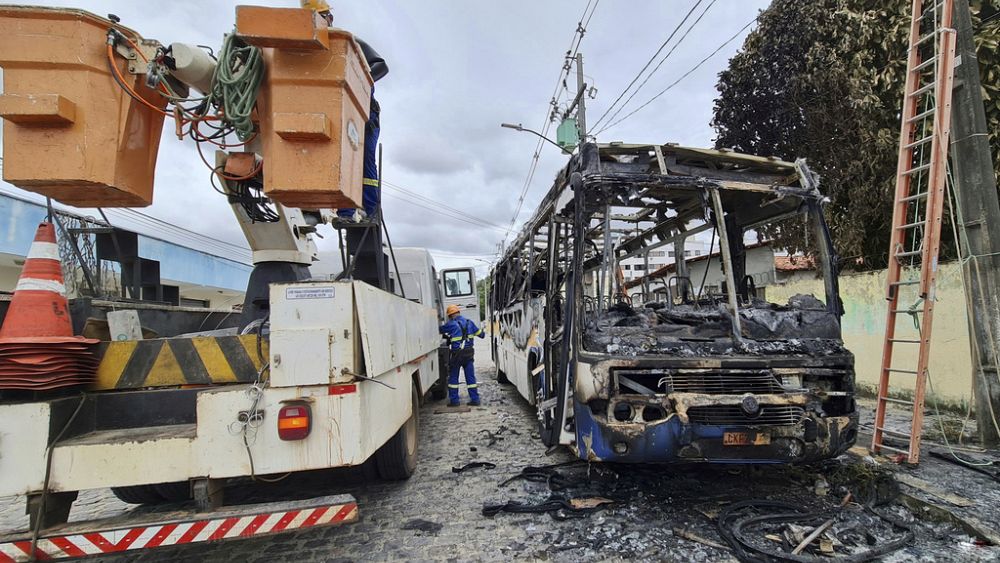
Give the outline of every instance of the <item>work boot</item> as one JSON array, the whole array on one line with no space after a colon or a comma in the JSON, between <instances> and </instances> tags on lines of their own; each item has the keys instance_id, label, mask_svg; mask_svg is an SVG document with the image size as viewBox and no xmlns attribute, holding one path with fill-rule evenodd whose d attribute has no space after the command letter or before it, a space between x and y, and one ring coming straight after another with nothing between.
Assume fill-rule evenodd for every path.
<instances>
[{"instance_id":1,"label":"work boot","mask_svg":"<svg viewBox=\"0 0 1000 563\"><path fill-rule=\"evenodd\" d=\"M473 407L477 407L481 405L480 401L478 400L471 400L466 404L469 406Z\"/></svg>"},{"instance_id":2,"label":"work boot","mask_svg":"<svg viewBox=\"0 0 1000 563\"><path fill-rule=\"evenodd\" d=\"M449 402L447 406L450 407L458 407L462 405L458 402Z\"/></svg>"}]
</instances>

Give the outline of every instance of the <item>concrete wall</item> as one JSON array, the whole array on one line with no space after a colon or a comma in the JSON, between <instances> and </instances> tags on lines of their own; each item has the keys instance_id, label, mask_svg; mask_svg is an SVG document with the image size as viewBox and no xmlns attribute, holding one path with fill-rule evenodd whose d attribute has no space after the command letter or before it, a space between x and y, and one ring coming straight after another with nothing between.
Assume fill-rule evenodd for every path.
<instances>
[{"instance_id":1,"label":"concrete wall","mask_svg":"<svg viewBox=\"0 0 1000 563\"><path fill-rule=\"evenodd\" d=\"M937 283L938 300L934 311L928 397L932 393L945 404L962 405L971 402L972 369L965 297L958 264L949 263L941 266ZM882 272L843 274L840 279L840 288L845 310L842 326L846 345L856 356L857 380L859 384L873 389L877 384L881 363L887 306L885 299L886 273ZM799 293L814 294L822 299L823 291L822 278L800 275L784 284L768 286L767 300L777 303L785 303L789 297ZM917 345L897 343L894 354L906 363L899 365L904 369L915 369ZM891 382L892 388L904 396L912 391L912 376L905 374L894 374ZM911 338L916 332L910 315L900 315L897 321L897 338ZM907 297L900 304L902 308L909 308L915 300Z\"/></svg>"}]
</instances>

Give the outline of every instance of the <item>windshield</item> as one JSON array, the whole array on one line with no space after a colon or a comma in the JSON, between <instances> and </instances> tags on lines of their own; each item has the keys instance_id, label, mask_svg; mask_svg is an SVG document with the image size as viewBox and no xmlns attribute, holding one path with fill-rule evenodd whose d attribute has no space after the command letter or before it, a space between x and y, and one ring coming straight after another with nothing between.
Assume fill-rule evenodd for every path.
<instances>
[{"instance_id":1,"label":"windshield","mask_svg":"<svg viewBox=\"0 0 1000 563\"><path fill-rule=\"evenodd\" d=\"M448 270L443 273L445 293L446 297L457 297L473 295L472 278L472 271L464 268L463 270Z\"/></svg>"}]
</instances>

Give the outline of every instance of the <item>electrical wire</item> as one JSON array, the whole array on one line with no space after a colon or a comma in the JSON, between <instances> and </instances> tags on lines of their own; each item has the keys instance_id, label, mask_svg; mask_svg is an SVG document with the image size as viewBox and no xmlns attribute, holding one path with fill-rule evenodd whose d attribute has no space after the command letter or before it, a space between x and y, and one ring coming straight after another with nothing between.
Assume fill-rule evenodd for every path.
<instances>
[{"instance_id":1,"label":"electrical wire","mask_svg":"<svg viewBox=\"0 0 1000 563\"><path fill-rule=\"evenodd\" d=\"M212 82L212 98L221 102L225 120L233 126L239 139L246 141L254 135L254 125L250 117L256 104L257 94L264 75L264 65L262 52L259 47L246 44L233 33L226 36L219 54L219 62L216 67Z\"/></svg>"},{"instance_id":2,"label":"electrical wire","mask_svg":"<svg viewBox=\"0 0 1000 563\"><path fill-rule=\"evenodd\" d=\"M36 518L32 531L30 546L30 557L34 558L38 555L37 544L40 534L42 524L45 518L45 506L48 494L51 475L52 463L54 449L56 445L63 437L69 429L81 411L87 398L86 393L81 393L79 402L71 415L67 420L60 431L48 445L46 449L46 466L41 496L37 508L35 516Z\"/></svg>"},{"instance_id":3,"label":"electrical wire","mask_svg":"<svg viewBox=\"0 0 1000 563\"><path fill-rule=\"evenodd\" d=\"M606 125L594 134L596 136L626 120L648 106L654 101L675 87L716 55L723 49L739 37L751 26L758 21L759 15L749 22L736 33L720 45L713 51L675 81L662 90L647 101L620 119L611 123Z\"/></svg>"},{"instance_id":4,"label":"electrical wire","mask_svg":"<svg viewBox=\"0 0 1000 563\"><path fill-rule=\"evenodd\" d=\"M488 227L496 229L503 230L501 226L488 220L478 217L456 208L398 185L387 182L383 182L383 186L391 190L399 192L405 196L414 198L467 218Z\"/></svg>"},{"instance_id":5,"label":"electrical wire","mask_svg":"<svg viewBox=\"0 0 1000 563\"><path fill-rule=\"evenodd\" d=\"M587 28L601 0L596 0L592 3L588 0L575 31L554 88L552 100L546 110L545 120L541 129L541 136L537 141L529 167L528 173L517 201L516 207L501 244L503 245L513 230L537 168L543 144L552 122L552 112L558 110L559 94L560 86L568 75L570 68L570 59L575 59Z\"/></svg>"},{"instance_id":6,"label":"electrical wire","mask_svg":"<svg viewBox=\"0 0 1000 563\"><path fill-rule=\"evenodd\" d=\"M218 166L210 176L210 182L214 190L222 195L226 196L230 204L236 203L240 205L249 219L254 223L266 222L271 223L280 221L280 216L270 204L270 199L263 195L263 182L258 178L248 178L244 180L236 181L222 187L216 185L216 177L223 177L221 173L223 166Z\"/></svg>"},{"instance_id":7,"label":"electrical wire","mask_svg":"<svg viewBox=\"0 0 1000 563\"><path fill-rule=\"evenodd\" d=\"M612 103L598 119L593 123L592 128L596 129L604 120L615 107L642 76L666 47L704 0L697 0L684 17L671 32L668 36L640 70ZM647 80L657 70L655 69L647 75ZM660 64L668 58L673 50L665 57L661 60ZM628 100L621 106L622 107L628 104ZM636 91L641 90L641 85ZM614 115L607 119L613 119ZM681 43L679 42L674 47L674 48ZM661 65L657 65L657 69ZM635 92L631 95L635 96Z\"/></svg>"},{"instance_id":8,"label":"electrical wire","mask_svg":"<svg viewBox=\"0 0 1000 563\"><path fill-rule=\"evenodd\" d=\"M386 195L399 199L407 203L455 220L461 221L474 226L484 228L495 230L502 232L506 230L503 227L481 222L462 215L456 214L412 198L402 193L398 193L386 192Z\"/></svg>"}]
</instances>

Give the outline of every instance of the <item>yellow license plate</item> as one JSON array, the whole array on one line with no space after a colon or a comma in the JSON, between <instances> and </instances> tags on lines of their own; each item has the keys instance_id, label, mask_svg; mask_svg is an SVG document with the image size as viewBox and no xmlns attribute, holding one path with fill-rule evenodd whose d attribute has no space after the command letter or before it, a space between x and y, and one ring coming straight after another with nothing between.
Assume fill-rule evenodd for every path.
<instances>
[{"instance_id":1,"label":"yellow license plate","mask_svg":"<svg viewBox=\"0 0 1000 563\"><path fill-rule=\"evenodd\" d=\"M723 446L754 446L769 445L771 442L769 434L753 432L724 432L723 441Z\"/></svg>"}]
</instances>

